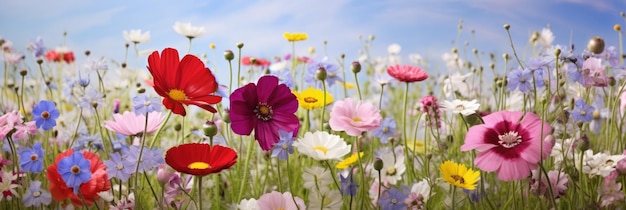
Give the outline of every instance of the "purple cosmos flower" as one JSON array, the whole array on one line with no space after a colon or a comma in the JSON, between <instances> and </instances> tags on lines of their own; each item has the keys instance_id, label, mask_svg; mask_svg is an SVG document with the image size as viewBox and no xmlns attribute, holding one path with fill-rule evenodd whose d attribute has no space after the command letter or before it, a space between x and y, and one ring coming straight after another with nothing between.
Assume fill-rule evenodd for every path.
<instances>
[{"instance_id":1,"label":"purple cosmos flower","mask_svg":"<svg viewBox=\"0 0 626 210\"><path fill-rule=\"evenodd\" d=\"M397 124L393 119L392 117L386 117L382 122L379 128L375 130L372 131L372 135L379 138L381 143L386 144L390 138L394 137L396 133L396 130Z\"/></svg>"},{"instance_id":2,"label":"purple cosmos flower","mask_svg":"<svg viewBox=\"0 0 626 210\"><path fill-rule=\"evenodd\" d=\"M294 136L292 132L286 132L282 130L279 130L280 141L278 143L274 144L273 151L271 156L274 157L278 156L277 157L281 160L287 160L288 156L288 154L293 154L294 150L292 145L294 141Z\"/></svg>"},{"instance_id":3,"label":"purple cosmos flower","mask_svg":"<svg viewBox=\"0 0 626 210\"><path fill-rule=\"evenodd\" d=\"M289 88L293 88L295 87L294 80L291 74L291 70L288 68L286 68L281 70L275 71L271 71L270 74L278 77L280 82L280 84L284 84L288 86Z\"/></svg>"},{"instance_id":4,"label":"purple cosmos flower","mask_svg":"<svg viewBox=\"0 0 626 210\"><path fill-rule=\"evenodd\" d=\"M349 172L346 178L342 175L338 176L340 177L341 185L341 193L344 195L355 196L357 192L357 188L360 187L354 181L352 172Z\"/></svg>"},{"instance_id":5,"label":"purple cosmos flower","mask_svg":"<svg viewBox=\"0 0 626 210\"><path fill-rule=\"evenodd\" d=\"M389 210L405 210L407 207L405 203L404 202L405 200L408 196L404 193L396 188L391 188L389 189L384 191L378 201L378 205L382 207L382 209Z\"/></svg>"},{"instance_id":6,"label":"purple cosmos flower","mask_svg":"<svg viewBox=\"0 0 626 210\"><path fill-rule=\"evenodd\" d=\"M56 126L56 120L60 114L58 108L57 110L54 101L45 100L41 100L38 104L35 105L32 111L34 118L35 123L38 128L42 128L44 130L49 130Z\"/></svg>"},{"instance_id":7,"label":"purple cosmos flower","mask_svg":"<svg viewBox=\"0 0 626 210\"><path fill-rule=\"evenodd\" d=\"M40 173L43 169L43 165L44 151L42 148L41 143L38 142L33 145L33 148L28 148L22 149L19 155L20 155L20 165L21 169L25 172Z\"/></svg>"},{"instance_id":8,"label":"purple cosmos flower","mask_svg":"<svg viewBox=\"0 0 626 210\"><path fill-rule=\"evenodd\" d=\"M593 112L595 109L594 107L590 106L585 103L584 98L583 100L582 98L575 101L575 106L573 110L568 111L574 121L576 122L580 121L585 122L590 122L593 118Z\"/></svg>"},{"instance_id":9,"label":"purple cosmos flower","mask_svg":"<svg viewBox=\"0 0 626 210\"><path fill-rule=\"evenodd\" d=\"M63 180L67 186L73 188L75 194L78 194L78 191L81 184L88 182L91 178L92 174L90 170L91 164L89 160L85 159L81 152L73 152L72 155L65 157L59 161L57 171L61 176Z\"/></svg>"},{"instance_id":10,"label":"purple cosmos flower","mask_svg":"<svg viewBox=\"0 0 626 210\"><path fill-rule=\"evenodd\" d=\"M43 40L41 37L37 37L34 41L28 44L27 49L28 50L32 52L36 58L42 58L45 54L45 49L46 49L44 45Z\"/></svg>"},{"instance_id":11,"label":"purple cosmos flower","mask_svg":"<svg viewBox=\"0 0 626 210\"><path fill-rule=\"evenodd\" d=\"M132 98L133 110L133 112L138 115L145 115L146 113L153 112L160 112L162 108L162 105L160 99L155 97L151 97L146 94L140 94Z\"/></svg>"},{"instance_id":12,"label":"purple cosmos flower","mask_svg":"<svg viewBox=\"0 0 626 210\"><path fill-rule=\"evenodd\" d=\"M100 134L89 135L87 134L81 134L77 141L77 144L72 147L75 151L80 151L84 149L90 148L98 150L102 150L104 149L102 141Z\"/></svg>"},{"instance_id":13,"label":"purple cosmos flower","mask_svg":"<svg viewBox=\"0 0 626 210\"><path fill-rule=\"evenodd\" d=\"M127 153L123 154L123 158L132 163L134 163L132 168L136 167L135 163L139 165L139 172L143 172L148 171L154 168L159 164L164 162L162 153L163 153L161 149L154 149L152 150L147 147L144 147L143 152L140 159L139 156L140 150L140 146L130 146L130 147Z\"/></svg>"},{"instance_id":14,"label":"purple cosmos flower","mask_svg":"<svg viewBox=\"0 0 626 210\"><path fill-rule=\"evenodd\" d=\"M23 195L23 200L22 200L25 207L32 207L30 206L37 207L43 205L47 205L51 203L52 198L50 193L41 189L41 184L43 184L39 181L31 181L29 185L28 191L27 193Z\"/></svg>"},{"instance_id":15,"label":"purple cosmos flower","mask_svg":"<svg viewBox=\"0 0 626 210\"><path fill-rule=\"evenodd\" d=\"M115 177L119 179L123 182L126 182L134 171L136 166L134 163L122 158L122 157L119 153L113 152L115 153L110 153L110 160L105 160L104 163L107 167L106 171L109 177Z\"/></svg>"},{"instance_id":16,"label":"purple cosmos flower","mask_svg":"<svg viewBox=\"0 0 626 210\"><path fill-rule=\"evenodd\" d=\"M322 68L326 71L326 80L325 82L328 87L332 87L337 81L344 81L339 76L339 69L336 65L328 63L324 61L320 62L318 62L308 66L307 71L305 75L305 81L309 84L314 84L316 88L321 88L322 84L316 77L317 72Z\"/></svg>"},{"instance_id":17,"label":"purple cosmos flower","mask_svg":"<svg viewBox=\"0 0 626 210\"><path fill-rule=\"evenodd\" d=\"M529 93L530 91L533 87L531 82L533 81L533 73L529 70L523 69L519 69L519 68L509 72L508 77L507 87L509 90L513 90L518 89L522 92L525 93Z\"/></svg>"},{"instance_id":18,"label":"purple cosmos flower","mask_svg":"<svg viewBox=\"0 0 626 210\"><path fill-rule=\"evenodd\" d=\"M295 114L298 108L298 102L296 97L286 85L282 84L278 84L279 79L271 75L261 76L256 85L251 83L239 88L232 93L230 99L230 109L231 127L234 133L241 135L250 135L253 130L255 130L255 138L264 151L270 150L274 144L279 141L279 130L293 133L294 135L298 133L300 122Z\"/></svg>"}]
</instances>

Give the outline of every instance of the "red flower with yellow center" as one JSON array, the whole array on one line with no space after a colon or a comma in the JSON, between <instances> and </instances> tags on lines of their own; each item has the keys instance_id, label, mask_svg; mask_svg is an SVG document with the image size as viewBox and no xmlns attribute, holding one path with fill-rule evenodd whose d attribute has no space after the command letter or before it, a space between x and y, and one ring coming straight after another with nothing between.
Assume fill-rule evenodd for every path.
<instances>
[{"instance_id":1,"label":"red flower with yellow center","mask_svg":"<svg viewBox=\"0 0 626 210\"><path fill-rule=\"evenodd\" d=\"M237 152L230 148L219 145L210 146L209 144L193 143L189 143L170 148L166 153L165 162L176 171L187 174L198 176L204 176L210 174L216 173L229 168L237 162Z\"/></svg>"},{"instance_id":2,"label":"red flower with yellow center","mask_svg":"<svg viewBox=\"0 0 626 210\"><path fill-rule=\"evenodd\" d=\"M163 105L174 113L185 116L186 112L183 105L194 105L211 112L215 113L217 111L211 105L221 102L221 96L213 95L216 91L218 85L212 72L208 69L200 59L193 55L188 54L184 56L182 60L179 60L179 55L177 50L172 48L167 48L162 51L161 55L156 51L151 54L148 59L148 69L153 77L154 87L155 91L163 97Z\"/></svg>"}]
</instances>

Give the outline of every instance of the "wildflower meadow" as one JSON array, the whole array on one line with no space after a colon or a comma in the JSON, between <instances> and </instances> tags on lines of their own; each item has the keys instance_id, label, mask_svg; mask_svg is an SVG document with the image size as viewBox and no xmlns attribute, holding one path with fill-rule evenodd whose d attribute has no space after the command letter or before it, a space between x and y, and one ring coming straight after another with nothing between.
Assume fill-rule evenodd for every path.
<instances>
[{"instance_id":1,"label":"wildflower meadow","mask_svg":"<svg viewBox=\"0 0 626 210\"><path fill-rule=\"evenodd\" d=\"M445 66L429 66L426 60L416 57L401 59L398 45L388 45L387 57L370 57L371 46L378 44L375 35L354 37L362 46L361 52L347 52L358 56L359 60L347 60L345 54L332 58L312 49L301 54L309 35L305 32L283 32L283 42L273 44L288 46L291 50L269 57L247 54L245 40L233 44L230 50L217 52L214 44L204 48L205 55L189 53L197 37L205 35L206 28L187 22L175 22L173 32L189 43L188 48L179 49L168 47L147 52L140 50L145 42L160 38L142 30L121 30L117 35L126 40L119 53L125 55L123 61L94 56L88 51L80 52L65 45L52 46L45 42L45 33L25 46L15 46L10 39L0 38L3 67L0 91L0 137L2 148L0 159L0 209L240 209L244 210L371 209L619 209L625 208L626 160L626 71L620 22L605 30L619 37L619 43L607 43L603 37L589 37L588 43L553 43L554 36L548 27L530 34L516 30L515 26L504 23L500 36L528 38L529 52L517 51L513 41L499 44L508 53L496 54L468 46L455 46L448 55ZM63 35L65 39L73 39L70 32Z\"/></svg>"}]
</instances>

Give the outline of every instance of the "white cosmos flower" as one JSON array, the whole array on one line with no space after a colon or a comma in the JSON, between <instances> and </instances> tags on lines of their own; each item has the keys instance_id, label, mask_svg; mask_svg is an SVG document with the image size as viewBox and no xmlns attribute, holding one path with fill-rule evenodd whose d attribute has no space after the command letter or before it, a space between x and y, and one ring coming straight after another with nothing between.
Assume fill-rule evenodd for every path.
<instances>
[{"instance_id":1,"label":"white cosmos flower","mask_svg":"<svg viewBox=\"0 0 626 210\"><path fill-rule=\"evenodd\" d=\"M392 55L396 55L400 53L401 51L401 46L399 44L395 43L392 44L387 47L388 54Z\"/></svg>"},{"instance_id":2,"label":"white cosmos flower","mask_svg":"<svg viewBox=\"0 0 626 210\"><path fill-rule=\"evenodd\" d=\"M380 158L383 163L383 167L381 171L382 179L384 183L388 183L394 186L398 181L402 179L402 176L406 170L405 159L401 152L395 154L389 150L383 154ZM371 176L374 178L378 178L378 171L374 170L371 170Z\"/></svg>"},{"instance_id":3,"label":"white cosmos flower","mask_svg":"<svg viewBox=\"0 0 626 210\"><path fill-rule=\"evenodd\" d=\"M151 32L147 31L143 33L142 32L140 29L135 29L137 30L123 31L123 33L124 39L130 42L132 42L136 44L149 42L150 38L150 33Z\"/></svg>"},{"instance_id":4,"label":"white cosmos flower","mask_svg":"<svg viewBox=\"0 0 626 210\"><path fill-rule=\"evenodd\" d=\"M420 195L422 196L424 204L425 203L426 203L429 198L430 194L431 188L428 183L428 181L424 179L424 180L421 181L412 185L410 193L411 194L415 193L415 196Z\"/></svg>"},{"instance_id":5,"label":"white cosmos flower","mask_svg":"<svg viewBox=\"0 0 626 210\"><path fill-rule=\"evenodd\" d=\"M306 132L303 137L294 142L293 146L297 148L299 152L308 156L316 160L331 160L329 159L341 160L341 158L350 152L350 147L340 136L331 134L327 132L316 131L316 133Z\"/></svg>"},{"instance_id":6,"label":"white cosmos flower","mask_svg":"<svg viewBox=\"0 0 626 210\"><path fill-rule=\"evenodd\" d=\"M463 116L467 116L476 113L476 112L480 106L480 104L475 99L471 101L467 101L455 99L456 100L451 101L445 100L441 105L442 108L446 111L451 112L455 114L462 114Z\"/></svg>"},{"instance_id":7,"label":"white cosmos flower","mask_svg":"<svg viewBox=\"0 0 626 210\"><path fill-rule=\"evenodd\" d=\"M184 22L176 22L173 28L178 34L185 36L189 38L194 38L203 35L205 32L205 28L200 26L196 26L190 25L192 24L188 22L182 23Z\"/></svg>"},{"instance_id":8,"label":"white cosmos flower","mask_svg":"<svg viewBox=\"0 0 626 210\"><path fill-rule=\"evenodd\" d=\"M332 175L331 175L329 171L324 168L316 166L311 167L305 168L302 177L304 181L303 186L306 189L315 189L315 191L317 191L316 186L320 187L322 189L328 188L329 185L333 183Z\"/></svg>"},{"instance_id":9,"label":"white cosmos flower","mask_svg":"<svg viewBox=\"0 0 626 210\"><path fill-rule=\"evenodd\" d=\"M317 193L312 191L309 195L309 203L307 207L310 209L319 209L328 210L341 209L342 205L342 197L339 191L334 189L326 188L321 192Z\"/></svg>"},{"instance_id":10,"label":"white cosmos flower","mask_svg":"<svg viewBox=\"0 0 626 210\"><path fill-rule=\"evenodd\" d=\"M598 175L604 177L608 176L611 172L615 170L615 167L619 161L623 159L625 155L610 155L605 153L601 153L593 154L593 150L586 150L582 155L582 169L580 168L580 164L575 164L576 167L584 173L592 175ZM581 159L581 154L576 153L574 158L576 163L580 163Z\"/></svg>"},{"instance_id":11,"label":"white cosmos flower","mask_svg":"<svg viewBox=\"0 0 626 210\"><path fill-rule=\"evenodd\" d=\"M248 199L244 199L238 204L236 209L241 210L259 210L260 208L258 204L256 199L252 198Z\"/></svg>"},{"instance_id":12,"label":"white cosmos flower","mask_svg":"<svg viewBox=\"0 0 626 210\"><path fill-rule=\"evenodd\" d=\"M553 41L554 41L555 37L549 28L543 28L540 34L538 41L539 42L541 46L547 48L551 46Z\"/></svg>"}]
</instances>

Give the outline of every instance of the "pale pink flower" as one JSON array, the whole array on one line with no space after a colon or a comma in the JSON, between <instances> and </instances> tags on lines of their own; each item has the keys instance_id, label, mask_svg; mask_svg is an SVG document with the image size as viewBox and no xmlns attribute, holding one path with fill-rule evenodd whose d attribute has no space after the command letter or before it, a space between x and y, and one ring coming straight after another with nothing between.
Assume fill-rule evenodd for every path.
<instances>
[{"instance_id":1,"label":"pale pink flower","mask_svg":"<svg viewBox=\"0 0 626 210\"><path fill-rule=\"evenodd\" d=\"M612 172L612 175L606 176L603 185L598 187L598 195L600 202L600 207L606 207L611 205L617 202L623 202L625 198L621 188L623 184L616 182L617 174Z\"/></svg>"},{"instance_id":2,"label":"pale pink flower","mask_svg":"<svg viewBox=\"0 0 626 210\"><path fill-rule=\"evenodd\" d=\"M548 179L551 186L553 198L557 198L565 194L565 192L568 188L567 186L569 179L569 175L563 172L557 170L553 170L548 172L548 177L536 170L532 170L532 177L529 183L531 192L536 195L550 197L550 189L548 185ZM538 178L541 177L541 179Z\"/></svg>"},{"instance_id":3,"label":"pale pink flower","mask_svg":"<svg viewBox=\"0 0 626 210\"><path fill-rule=\"evenodd\" d=\"M606 87L608 83L604 67L602 68L601 59L593 57L589 57L583 64L582 70L583 80L583 86L586 87L596 86L597 87Z\"/></svg>"},{"instance_id":4,"label":"pale pink flower","mask_svg":"<svg viewBox=\"0 0 626 210\"><path fill-rule=\"evenodd\" d=\"M377 129L380 125L382 118L378 109L370 103L366 102L356 102L351 98L347 98L343 100L335 102L331 111L330 116L329 124L332 130L337 131L344 131L351 136L360 136L364 132L365 132Z\"/></svg>"},{"instance_id":5,"label":"pale pink flower","mask_svg":"<svg viewBox=\"0 0 626 210\"><path fill-rule=\"evenodd\" d=\"M18 111L12 111L0 117L0 139L5 139L6 135L12 132L12 137L16 140L24 140L28 139L28 135L33 135L37 133L37 128L34 121L24 123L21 116Z\"/></svg>"},{"instance_id":6,"label":"pale pink flower","mask_svg":"<svg viewBox=\"0 0 626 210\"><path fill-rule=\"evenodd\" d=\"M292 197L292 194L289 192L282 193L274 191L272 191L261 196L257 201L259 208L263 210L268 209L280 209L289 210L306 209L306 205L302 199L298 197ZM294 202L295 199L295 204Z\"/></svg>"},{"instance_id":7,"label":"pale pink flower","mask_svg":"<svg viewBox=\"0 0 626 210\"><path fill-rule=\"evenodd\" d=\"M476 125L470 128L466 135L465 142L461 147L462 151L476 150L478 154L474 162L477 167L484 171L497 173L500 180L508 181L519 180L526 178L530 175L530 171L537 168L537 163L549 156L553 145L550 141L543 140L552 130L551 126L547 123L542 121L538 116L532 113L502 111L483 116L484 124Z\"/></svg>"},{"instance_id":8,"label":"pale pink flower","mask_svg":"<svg viewBox=\"0 0 626 210\"><path fill-rule=\"evenodd\" d=\"M162 116L160 112L151 112L147 115L148 119L147 128L146 125L146 115L138 115L132 112L126 111L122 114L114 114L113 117L114 120L110 121L105 121L105 127L110 130L127 136L135 136L143 133L145 128L148 134L154 133L159 127L163 120Z\"/></svg>"}]
</instances>

